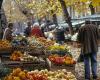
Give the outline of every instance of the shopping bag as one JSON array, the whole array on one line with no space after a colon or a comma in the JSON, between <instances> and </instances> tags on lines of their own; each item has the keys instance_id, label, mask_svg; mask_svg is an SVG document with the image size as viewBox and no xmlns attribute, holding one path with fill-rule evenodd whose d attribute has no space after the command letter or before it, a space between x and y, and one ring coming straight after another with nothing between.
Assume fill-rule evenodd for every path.
<instances>
[{"instance_id":1,"label":"shopping bag","mask_svg":"<svg viewBox=\"0 0 100 80\"><path fill-rule=\"evenodd\" d=\"M77 62L84 62L84 54L82 53L80 53L79 58L78 56Z\"/></svg>"}]
</instances>

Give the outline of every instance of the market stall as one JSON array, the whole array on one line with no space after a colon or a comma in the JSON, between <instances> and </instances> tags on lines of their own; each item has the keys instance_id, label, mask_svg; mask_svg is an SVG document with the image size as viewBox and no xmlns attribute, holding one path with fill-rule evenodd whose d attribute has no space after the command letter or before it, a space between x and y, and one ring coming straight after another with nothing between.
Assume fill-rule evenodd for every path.
<instances>
[{"instance_id":1,"label":"market stall","mask_svg":"<svg viewBox=\"0 0 100 80\"><path fill-rule=\"evenodd\" d=\"M11 74L10 74L3 79L6 80L77 80L74 75L70 72L67 72L65 69L56 71L51 71L45 70L37 71L39 70L30 71L22 70L19 68L15 69L14 69Z\"/></svg>"},{"instance_id":2,"label":"market stall","mask_svg":"<svg viewBox=\"0 0 100 80\"><path fill-rule=\"evenodd\" d=\"M47 71L49 76L49 72L50 70L52 74L53 72L56 76L55 70L56 72L57 70L60 75L59 70L62 71L62 69L65 69L72 74L73 73L74 75L75 71L75 66L76 62L73 57L71 53L70 48L68 45L64 44L65 45L60 45L56 43L54 42L56 41L48 41L47 39L43 38L30 37L28 38L20 36L21 37L17 36L12 42L8 42L4 40L0 42L3 42L0 48L1 51L4 47L6 51L8 49L8 51L11 50L11 52L3 52L5 53L0 52L1 58L1 63L7 68L13 69L20 68L20 69L29 71L36 70L41 70L45 71L45 69L48 69L49 71ZM10 77L6 77L6 79L4 80L9 80L8 78ZM42 71L38 71L39 74ZM52 76L51 76L52 78L54 77ZM72 79L75 80L77 79ZM9 47L9 49L7 48ZM17 77L19 77L18 75ZM14 80L14 78L12 79ZM20 80L22 80L21 78ZM40 80L39 78L38 80ZM46 80L48 80L47 78ZM51 78L50 80L52 80ZM65 80L67 80L66 78ZM68 80L70 80L69 78Z\"/></svg>"}]
</instances>

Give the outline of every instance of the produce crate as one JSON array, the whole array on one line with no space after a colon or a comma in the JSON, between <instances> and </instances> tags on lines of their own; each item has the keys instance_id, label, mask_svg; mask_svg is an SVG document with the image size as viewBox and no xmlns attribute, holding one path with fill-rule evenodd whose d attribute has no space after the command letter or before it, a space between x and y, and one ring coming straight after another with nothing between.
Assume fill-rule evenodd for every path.
<instances>
[{"instance_id":1,"label":"produce crate","mask_svg":"<svg viewBox=\"0 0 100 80\"><path fill-rule=\"evenodd\" d=\"M22 68L28 70L32 70L39 69L37 70L45 69L46 68L46 64L43 62L36 63L32 63L28 62L30 63L26 62L28 63L23 63L23 64ZM26 68L26 66L27 66L27 67Z\"/></svg>"},{"instance_id":2,"label":"produce crate","mask_svg":"<svg viewBox=\"0 0 100 80\"><path fill-rule=\"evenodd\" d=\"M1 57L1 63L7 68L13 68L22 67L20 62L18 61L13 61L9 59L9 55L5 55Z\"/></svg>"},{"instance_id":3,"label":"produce crate","mask_svg":"<svg viewBox=\"0 0 100 80\"><path fill-rule=\"evenodd\" d=\"M13 50L13 51L17 51L26 52L24 51L29 52L29 54L34 56L34 55L38 56L39 55L45 55L43 49L39 48L34 48L26 46L17 46L15 47L14 45Z\"/></svg>"},{"instance_id":4,"label":"produce crate","mask_svg":"<svg viewBox=\"0 0 100 80\"><path fill-rule=\"evenodd\" d=\"M42 62L28 62L14 61L6 61L2 63L4 64L3 65L8 68L18 68L19 67L23 69L33 70L34 69L43 69L44 68L45 69L46 68L46 64ZM41 67L40 68L40 66L41 66Z\"/></svg>"},{"instance_id":5,"label":"produce crate","mask_svg":"<svg viewBox=\"0 0 100 80\"><path fill-rule=\"evenodd\" d=\"M0 48L0 55L7 54L7 53L11 53L12 51L12 47L8 47L10 48Z\"/></svg>"},{"instance_id":6,"label":"produce crate","mask_svg":"<svg viewBox=\"0 0 100 80\"><path fill-rule=\"evenodd\" d=\"M23 52L28 50L28 47L26 46L13 46L12 50L13 48L13 51L22 51Z\"/></svg>"},{"instance_id":7,"label":"produce crate","mask_svg":"<svg viewBox=\"0 0 100 80\"><path fill-rule=\"evenodd\" d=\"M20 69L23 65L22 66L21 62L17 61L7 61L3 62L3 65L7 68L12 68L10 69L17 68L19 67Z\"/></svg>"},{"instance_id":8,"label":"produce crate","mask_svg":"<svg viewBox=\"0 0 100 80\"><path fill-rule=\"evenodd\" d=\"M45 54L43 50L35 49L29 52L29 54L33 56L37 56L44 55L45 57Z\"/></svg>"},{"instance_id":9,"label":"produce crate","mask_svg":"<svg viewBox=\"0 0 100 80\"><path fill-rule=\"evenodd\" d=\"M50 70L53 71L62 69L66 69L68 71L73 73L74 75L75 73L75 64L71 65L59 65L52 63L51 66Z\"/></svg>"},{"instance_id":10,"label":"produce crate","mask_svg":"<svg viewBox=\"0 0 100 80\"><path fill-rule=\"evenodd\" d=\"M1 57L1 62L5 67L13 69L14 68L18 68L19 67L23 69L31 70L36 69L49 69L46 59L44 58L45 61L14 61L10 60L9 56L5 55L7 56Z\"/></svg>"}]
</instances>

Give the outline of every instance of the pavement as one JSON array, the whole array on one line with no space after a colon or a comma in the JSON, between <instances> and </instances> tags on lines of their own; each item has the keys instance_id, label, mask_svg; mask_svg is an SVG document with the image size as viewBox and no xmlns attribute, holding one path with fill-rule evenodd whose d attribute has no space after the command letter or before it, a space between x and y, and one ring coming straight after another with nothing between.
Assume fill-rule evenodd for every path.
<instances>
[{"instance_id":1,"label":"pavement","mask_svg":"<svg viewBox=\"0 0 100 80\"><path fill-rule=\"evenodd\" d=\"M77 63L75 67L75 73L78 80L85 80L84 77L84 63L83 62L81 63ZM98 64L97 68L98 66L97 70L98 68L97 73L99 78L100 77L100 46L99 48L99 52L98 50L97 59L98 63L97 66ZM74 59L77 59L79 54L76 55L74 54L72 55L76 58ZM92 75L92 74L91 73L91 75ZM100 80L100 79L99 79L99 80Z\"/></svg>"}]
</instances>

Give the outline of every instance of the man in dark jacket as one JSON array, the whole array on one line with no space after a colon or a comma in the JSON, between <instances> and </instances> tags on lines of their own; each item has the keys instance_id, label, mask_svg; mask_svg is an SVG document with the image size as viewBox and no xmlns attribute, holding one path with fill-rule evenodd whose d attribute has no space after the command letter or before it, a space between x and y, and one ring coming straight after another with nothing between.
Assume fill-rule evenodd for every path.
<instances>
[{"instance_id":1,"label":"man in dark jacket","mask_svg":"<svg viewBox=\"0 0 100 80\"><path fill-rule=\"evenodd\" d=\"M28 26L25 30L24 32L26 37L29 37L31 33L31 23L29 21L27 24Z\"/></svg>"},{"instance_id":2,"label":"man in dark jacket","mask_svg":"<svg viewBox=\"0 0 100 80\"><path fill-rule=\"evenodd\" d=\"M86 80L90 80L90 66L89 63L90 65L89 60L90 58L91 62L91 66L93 78L95 80L97 79L97 58L98 44L98 40L100 39L100 35L98 27L92 24L90 24L90 21L86 21L85 25L80 28L79 31L78 36L78 40L81 44L81 48L83 55L84 53L84 57L85 71L85 78Z\"/></svg>"},{"instance_id":3,"label":"man in dark jacket","mask_svg":"<svg viewBox=\"0 0 100 80\"><path fill-rule=\"evenodd\" d=\"M57 27L54 33L55 35L55 39L57 43L62 44L63 44L65 40L64 29L63 31L62 27L59 27L58 29Z\"/></svg>"}]
</instances>

